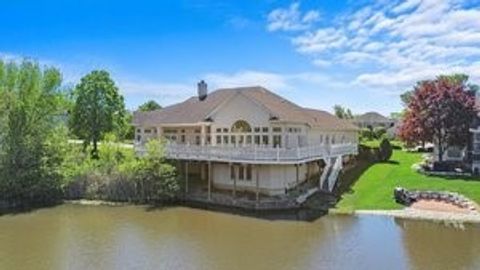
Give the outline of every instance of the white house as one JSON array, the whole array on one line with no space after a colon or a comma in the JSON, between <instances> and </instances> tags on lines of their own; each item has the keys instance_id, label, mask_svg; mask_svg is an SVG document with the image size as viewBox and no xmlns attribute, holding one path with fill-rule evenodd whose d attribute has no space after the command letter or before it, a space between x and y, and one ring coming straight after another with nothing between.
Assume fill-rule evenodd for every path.
<instances>
[{"instance_id":1,"label":"white house","mask_svg":"<svg viewBox=\"0 0 480 270\"><path fill-rule=\"evenodd\" d=\"M280 195L300 184L313 176L318 174L318 186L324 189L333 190L338 173L342 167L342 157L357 154L358 146L357 127L324 111L301 107L259 86L221 89L208 93L206 83L202 81L198 85L198 95L190 98L183 102L152 112L135 112L133 123L135 127L135 146L138 153L144 151L144 145L148 140L162 137L167 140L166 149L167 158L178 160L185 179L186 192L201 184L210 198L212 190L232 192L233 196L239 191L246 191L256 195L257 200L260 195Z\"/></svg>"}]
</instances>

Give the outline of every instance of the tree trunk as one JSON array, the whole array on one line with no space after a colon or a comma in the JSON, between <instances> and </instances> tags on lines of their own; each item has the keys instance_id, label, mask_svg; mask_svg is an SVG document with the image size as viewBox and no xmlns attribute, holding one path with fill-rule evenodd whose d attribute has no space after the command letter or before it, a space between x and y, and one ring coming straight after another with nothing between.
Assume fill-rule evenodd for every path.
<instances>
[{"instance_id":1,"label":"tree trunk","mask_svg":"<svg viewBox=\"0 0 480 270\"><path fill-rule=\"evenodd\" d=\"M99 158L98 151L97 140L95 137L93 140L93 148L91 154L93 159L97 159Z\"/></svg>"}]
</instances>

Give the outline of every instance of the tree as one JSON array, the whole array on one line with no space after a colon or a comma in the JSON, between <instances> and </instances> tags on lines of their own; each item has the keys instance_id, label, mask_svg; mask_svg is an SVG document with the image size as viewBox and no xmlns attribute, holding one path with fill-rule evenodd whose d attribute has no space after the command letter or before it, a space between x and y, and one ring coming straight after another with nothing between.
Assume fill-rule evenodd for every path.
<instances>
[{"instance_id":1,"label":"tree","mask_svg":"<svg viewBox=\"0 0 480 270\"><path fill-rule=\"evenodd\" d=\"M353 119L353 115L350 109L348 109L340 105L335 105L334 108L333 107L336 116L341 119Z\"/></svg>"},{"instance_id":2,"label":"tree","mask_svg":"<svg viewBox=\"0 0 480 270\"><path fill-rule=\"evenodd\" d=\"M175 167L166 162L163 145L159 140L150 140L146 146L146 155L141 160L138 173L137 173L141 180L144 193L152 194L142 196L144 200L163 200L167 198L173 198L179 189L179 185L177 179ZM144 188L148 186L148 191Z\"/></svg>"},{"instance_id":3,"label":"tree","mask_svg":"<svg viewBox=\"0 0 480 270\"><path fill-rule=\"evenodd\" d=\"M418 82L414 89L408 104L406 113L400 128L399 137L409 145L427 142L434 142L438 149L438 160L443 162L443 155L447 145L466 146L470 137L469 128L477 114L475 106L475 95L466 84L468 77L456 75L450 76L439 76L437 79Z\"/></svg>"},{"instance_id":4,"label":"tree","mask_svg":"<svg viewBox=\"0 0 480 270\"><path fill-rule=\"evenodd\" d=\"M98 158L98 141L101 140L103 135L108 132L117 132L125 127L125 108L123 96L120 95L118 89L108 72L96 70L82 78L79 84L75 86L74 95L75 103L73 107L70 122L71 127L74 134L84 141L85 146L93 142L93 147L91 154L93 158Z\"/></svg>"},{"instance_id":5,"label":"tree","mask_svg":"<svg viewBox=\"0 0 480 270\"><path fill-rule=\"evenodd\" d=\"M153 100L150 100L139 106L138 110L144 112L148 111L152 111L162 109L162 106L157 103L157 102Z\"/></svg>"},{"instance_id":6,"label":"tree","mask_svg":"<svg viewBox=\"0 0 480 270\"><path fill-rule=\"evenodd\" d=\"M61 182L62 178L59 170L62 160L62 147L66 142L65 129L61 129L61 121L57 121L63 115L62 98L63 94L62 77L59 71L53 68L40 68L38 64L32 61L26 60L19 64L12 62L6 64L0 60L0 201L5 201L9 204L16 206L28 204L39 204L48 203L60 198L61 192Z\"/></svg>"}]
</instances>

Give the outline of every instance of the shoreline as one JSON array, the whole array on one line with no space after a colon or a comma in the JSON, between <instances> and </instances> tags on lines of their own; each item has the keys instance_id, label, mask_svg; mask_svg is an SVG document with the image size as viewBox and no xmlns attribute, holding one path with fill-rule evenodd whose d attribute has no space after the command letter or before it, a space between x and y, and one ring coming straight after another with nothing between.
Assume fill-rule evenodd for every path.
<instances>
[{"instance_id":1,"label":"shoreline","mask_svg":"<svg viewBox=\"0 0 480 270\"><path fill-rule=\"evenodd\" d=\"M426 221L430 221L449 224L461 224L465 223L476 224L480 224L480 213L477 212L473 213L463 213L447 212L428 210L409 208L397 210L355 210L350 214L359 216L366 215L388 216L391 217L405 219ZM343 214L340 212L331 212L337 214Z\"/></svg>"},{"instance_id":2,"label":"shoreline","mask_svg":"<svg viewBox=\"0 0 480 270\"><path fill-rule=\"evenodd\" d=\"M329 214L334 215L343 215L362 216L367 215L384 216L405 219L413 220L430 221L444 223L460 224L465 223L480 224L480 213L477 212L467 213L445 212L441 211L428 210L409 208L403 208L405 209L393 210L355 210L351 212L345 212L334 209L329 210ZM93 200L82 199L78 200L65 200L64 203L68 204L90 206L120 206L139 205L126 202L114 202L98 200ZM179 206L189 206L184 204L179 204ZM238 213L232 209L231 213Z\"/></svg>"}]
</instances>

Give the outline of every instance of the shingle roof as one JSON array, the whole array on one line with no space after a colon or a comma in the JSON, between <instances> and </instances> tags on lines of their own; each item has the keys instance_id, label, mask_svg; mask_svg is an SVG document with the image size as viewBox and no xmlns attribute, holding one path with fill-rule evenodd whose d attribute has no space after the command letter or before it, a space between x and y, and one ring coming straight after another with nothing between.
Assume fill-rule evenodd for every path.
<instances>
[{"instance_id":1,"label":"shingle roof","mask_svg":"<svg viewBox=\"0 0 480 270\"><path fill-rule=\"evenodd\" d=\"M376 112L370 112L357 116L354 117L353 122L361 122L374 123L372 122L379 123L390 123L393 121L388 118Z\"/></svg>"},{"instance_id":2,"label":"shingle roof","mask_svg":"<svg viewBox=\"0 0 480 270\"><path fill-rule=\"evenodd\" d=\"M262 87L257 86L247 87L219 89L210 93L205 100L200 101L197 96L192 97L183 102L156 111L148 112L134 112L133 125L148 125L152 126L162 124L191 124L206 121L210 113L237 94L241 94L262 106L269 112L271 117L277 121L281 121L302 123L327 130L357 130L357 127L346 121L340 119L324 111L317 110L301 107Z\"/></svg>"}]
</instances>

